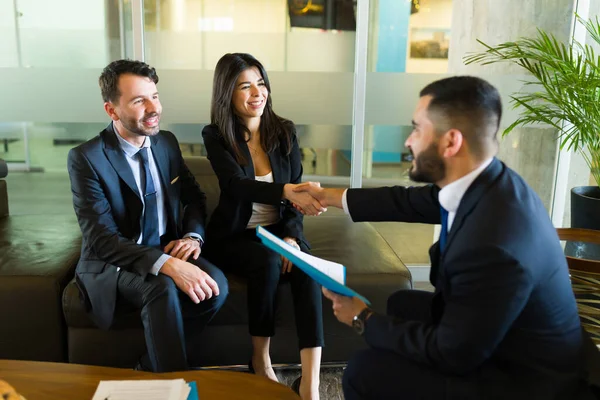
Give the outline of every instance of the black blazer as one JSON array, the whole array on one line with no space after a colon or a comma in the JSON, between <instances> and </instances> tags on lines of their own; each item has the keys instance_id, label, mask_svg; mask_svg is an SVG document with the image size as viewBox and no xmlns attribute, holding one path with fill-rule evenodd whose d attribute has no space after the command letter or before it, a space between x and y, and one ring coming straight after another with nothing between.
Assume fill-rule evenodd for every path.
<instances>
[{"instance_id":1,"label":"black blazer","mask_svg":"<svg viewBox=\"0 0 600 400\"><path fill-rule=\"evenodd\" d=\"M143 206L133 174L119 143L111 123L100 135L69 151L68 164L74 207L83 236L81 257L76 270L77 282L95 321L101 328L108 329L112 322L116 300L117 267L146 276L155 262L164 253L160 250L136 244L140 232ZM151 150L159 172L167 210L167 231L162 240L174 240L189 232L194 232L204 236L204 224L206 216L205 195L184 163L177 140L171 132L161 131L151 138Z\"/></svg>"},{"instance_id":2,"label":"black blazer","mask_svg":"<svg viewBox=\"0 0 600 400\"><path fill-rule=\"evenodd\" d=\"M284 237L293 237L302 241L309 247L303 233L303 215L292 207L289 201L282 200L283 186L288 183L300 183L302 178L302 170L301 157L296 135L293 135L291 153L286 156L286 145L282 142L277 150L268 153L273 175L273 183L260 182L255 180L255 175L250 153L246 142L241 139L238 143L249 164L243 167L236 161L233 151L226 143L216 125L208 125L203 129L202 133L209 161L218 178L221 192L218 205L212 215L207 228L207 243L222 240L245 231L252 214L252 202L278 206L281 220L284 226Z\"/></svg>"},{"instance_id":3,"label":"black blazer","mask_svg":"<svg viewBox=\"0 0 600 400\"><path fill-rule=\"evenodd\" d=\"M476 384L460 388L460 379L455 381L454 393L464 393L466 398L533 399L571 398L570 387L577 379L577 372L581 367L582 339L580 322L564 255L556 232L541 201L521 177L495 158L469 188L462 200L449 233L444 253L440 254L438 242L430 248L431 268L430 281L436 287L431 310L432 324L374 315L366 322L365 339L370 346L395 352L417 363L429 366L446 374L476 376ZM351 189L346 196L353 221L398 221L440 224L439 189L433 186L403 188Z\"/></svg>"}]
</instances>

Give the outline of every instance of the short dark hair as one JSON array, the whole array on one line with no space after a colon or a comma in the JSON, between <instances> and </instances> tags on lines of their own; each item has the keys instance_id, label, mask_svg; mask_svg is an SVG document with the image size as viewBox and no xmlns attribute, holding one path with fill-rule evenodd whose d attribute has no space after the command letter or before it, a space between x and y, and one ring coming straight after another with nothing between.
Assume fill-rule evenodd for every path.
<instances>
[{"instance_id":1,"label":"short dark hair","mask_svg":"<svg viewBox=\"0 0 600 400\"><path fill-rule=\"evenodd\" d=\"M502 107L500 95L496 88L483 79L471 76L457 76L436 81L428 85L420 91L420 96L433 96L427 111L435 126L439 135L451 129L457 129L462 132L473 154L478 157L482 157L486 155L491 143L496 144L496 138L502 114Z\"/></svg>"},{"instance_id":2,"label":"short dark hair","mask_svg":"<svg viewBox=\"0 0 600 400\"><path fill-rule=\"evenodd\" d=\"M270 82L264 66L255 58L251 55L246 53L226 53L217 63L214 74L210 117L211 123L216 125L224 139L234 152L237 162L241 165L245 165L249 162L243 154L237 142L245 138L245 134L252 135L249 130L235 113L232 98L239 75L245 70L256 67L264 81L266 87L269 94L261 117L260 132L261 145L267 153L279 148L281 142L284 146L283 151L289 155L291 151L292 139L294 134L293 123L279 116L273 111Z\"/></svg>"},{"instance_id":3,"label":"short dark hair","mask_svg":"<svg viewBox=\"0 0 600 400\"><path fill-rule=\"evenodd\" d=\"M118 60L112 62L104 68L99 78L99 84L101 91L103 101L116 103L121 95L118 88L119 77L124 74L131 74L151 79L155 84L158 83L159 79L155 69L144 62L126 59Z\"/></svg>"}]
</instances>

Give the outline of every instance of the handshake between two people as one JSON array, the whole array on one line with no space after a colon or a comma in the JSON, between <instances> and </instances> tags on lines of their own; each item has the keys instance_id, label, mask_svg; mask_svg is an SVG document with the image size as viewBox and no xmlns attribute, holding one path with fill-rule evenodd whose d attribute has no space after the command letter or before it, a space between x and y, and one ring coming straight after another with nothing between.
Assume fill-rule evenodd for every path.
<instances>
[{"instance_id":1,"label":"handshake between two people","mask_svg":"<svg viewBox=\"0 0 600 400\"><path fill-rule=\"evenodd\" d=\"M284 186L283 197L291 202L296 209L304 214L304 215L315 216L327 211L327 206L324 202L323 189L318 182L307 182L299 184L287 184Z\"/></svg>"},{"instance_id":2,"label":"handshake between two people","mask_svg":"<svg viewBox=\"0 0 600 400\"><path fill-rule=\"evenodd\" d=\"M318 182L305 182L298 184L286 184L284 187L283 197L291 202L296 209L305 215L316 216L327 211L327 206L332 206L342 208L342 197L344 189L328 189L322 188Z\"/></svg>"}]
</instances>

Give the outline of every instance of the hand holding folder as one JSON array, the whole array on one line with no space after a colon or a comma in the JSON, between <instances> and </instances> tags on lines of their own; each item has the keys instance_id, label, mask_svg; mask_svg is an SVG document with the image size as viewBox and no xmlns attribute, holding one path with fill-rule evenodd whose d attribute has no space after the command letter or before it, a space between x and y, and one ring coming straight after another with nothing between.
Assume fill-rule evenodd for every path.
<instances>
[{"instance_id":1,"label":"hand holding folder","mask_svg":"<svg viewBox=\"0 0 600 400\"><path fill-rule=\"evenodd\" d=\"M257 236L265 246L290 260L294 265L302 270L319 284L333 292L342 295L350 297L357 297L369 305L370 303L367 299L345 285L346 281L346 268L341 264L325 260L305 253L289 245L279 238L260 226L257 226Z\"/></svg>"}]
</instances>

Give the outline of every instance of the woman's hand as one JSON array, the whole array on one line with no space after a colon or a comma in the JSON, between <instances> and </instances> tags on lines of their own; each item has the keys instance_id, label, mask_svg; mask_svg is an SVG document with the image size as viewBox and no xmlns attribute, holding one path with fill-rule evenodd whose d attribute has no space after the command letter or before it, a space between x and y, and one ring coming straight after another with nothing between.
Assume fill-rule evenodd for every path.
<instances>
[{"instance_id":1,"label":"woman's hand","mask_svg":"<svg viewBox=\"0 0 600 400\"><path fill-rule=\"evenodd\" d=\"M282 274L288 273L291 272L292 266L293 265L291 261L286 258L282 256L281 255L282 265ZM282 240L285 242L298 250L300 250L300 246L298 244L296 239L291 237L286 237Z\"/></svg>"},{"instance_id":2,"label":"woman's hand","mask_svg":"<svg viewBox=\"0 0 600 400\"><path fill-rule=\"evenodd\" d=\"M294 190L303 184L287 184L284 186L283 197L291 202L295 207L300 209L303 214L315 216L328 210L316 199L308 192L304 191L298 192ZM312 184L320 187L320 183L312 183Z\"/></svg>"}]
</instances>

